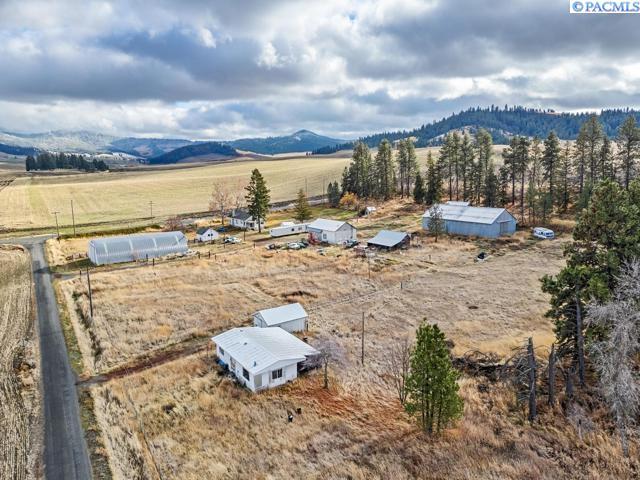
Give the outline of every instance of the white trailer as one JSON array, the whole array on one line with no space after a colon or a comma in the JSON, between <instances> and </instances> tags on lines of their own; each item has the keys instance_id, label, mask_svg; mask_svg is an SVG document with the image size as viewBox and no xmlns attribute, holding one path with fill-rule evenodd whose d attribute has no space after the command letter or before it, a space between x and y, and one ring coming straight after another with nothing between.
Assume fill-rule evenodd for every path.
<instances>
[{"instance_id":1,"label":"white trailer","mask_svg":"<svg viewBox=\"0 0 640 480\"><path fill-rule=\"evenodd\" d=\"M280 226L272 228L269 232L271 237L280 237L302 233L307 232L307 223L296 224L292 222L282 222Z\"/></svg>"}]
</instances>

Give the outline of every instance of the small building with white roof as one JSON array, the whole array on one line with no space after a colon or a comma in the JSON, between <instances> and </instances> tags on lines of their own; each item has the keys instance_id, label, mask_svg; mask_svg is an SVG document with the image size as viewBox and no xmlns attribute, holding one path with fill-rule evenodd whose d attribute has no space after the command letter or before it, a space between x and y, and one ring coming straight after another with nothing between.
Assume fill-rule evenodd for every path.
<instances>
[{"instance_id":1,"label":"small building with white roof","mask_svg":"<svg viewBox=\"0 0 640 480\"><path fill-rule=\"evenodd\" d=\"M307 231L312 239L318 242L322 242L332 244L340 244L357 239L357 229L347 222L327 219L316 219L316 220L307 225Z\"/></svg>"},{"instance_id":2,"label":"small building with white roof","mask_svg":"<svg viewBox=\"0 0 640 480\"><path fill-rule=\"evenodd\" d=\"M448 203L438 205L441 209L445 232L452 235L475 236L489 238L497 238L501 236L513 234L516 231L517 223L516 219L504 208L498 208L478 207L470 206L468 202L449 201ZM430 219L430 209L422 216L422 227L428 231Z\"/></svg>"},{"instance_id":3,"label":"small building with white roof","mask_svg":"<svg viewBox=\"0 0 640 480\"><path fill-rule=\"evenodd\" d=\"M300 303L293 303L273 308L257 311L253 316L254 326L264 328L275 327L279 327L291 333L307 330L308 319L308 315Z\"/></svg>"},{"instance_id":4,"label":"small building with white roof","mask_svg":"<svg viewBox=\"0 0 640 480\"><path fill-rule=\"evenodd\" d=\"M321 353L289 332L279 328L242 327L229 330L211 338L216 346L216 353L218 358L241 383L254 392L282 385L297 378L298 372L317 358Z\"/></svg>"}]
</instances>

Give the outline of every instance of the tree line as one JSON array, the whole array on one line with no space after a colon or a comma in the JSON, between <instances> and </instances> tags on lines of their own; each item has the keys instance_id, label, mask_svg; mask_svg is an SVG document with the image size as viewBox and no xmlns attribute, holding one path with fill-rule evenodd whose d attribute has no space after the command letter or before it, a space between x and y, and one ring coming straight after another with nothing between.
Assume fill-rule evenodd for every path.
<instances>
[{"instance_id":1,"label":"tree line","mask_svg":"<svg viewBox=\"0 0 640 480\"><path fill-rule=\"evenodd\" d=\"M26 158L25 166L27 171L66 169L72 169L81 170L86 172L105 171L109 170L108 165L102 160L93 159L87 160L83 155L43 152L34 157L30 155Z\"/></svg>"}]
</instances>

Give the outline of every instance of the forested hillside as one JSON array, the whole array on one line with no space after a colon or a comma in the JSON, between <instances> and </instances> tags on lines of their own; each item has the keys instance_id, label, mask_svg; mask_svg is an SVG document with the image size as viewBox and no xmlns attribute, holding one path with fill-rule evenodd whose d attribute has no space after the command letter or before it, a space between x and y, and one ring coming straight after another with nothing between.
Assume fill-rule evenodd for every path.
<instances>
[{"instance_id":1,"label":"forested hillside","mask_svg":"<svg viewBox=\"0 0 640 480\"><path fill-rule=\"evenodd\" d=\"M178 162L187 158L209 155L232 156L237 156L238 154L234 148L225 144L217 142L203 142L178 148L167 153L147 160L149 164L169 164Z\"/></svg>"},{"instance_id":2,"label":"forested hillside","mask_svg":"<svg viewBox=\"0 0 640 480\"><path fill-rule=\"evenodd\" d=\"M441 144L445 134L453 130L468 129L472 134L481 128L491 133L493 144L509 144L509 137L516 135L544 138L553 130L560 139L575 139L579 133L580 127L592 113L558 113L551 110L532 109L518 106L501 108L492 106L487 108L475 107L411 130L384 132L364 137L360 140L370 147L375 147L385 138L392 141L408 137L416 137L416 147ZM628 116L633 116L640 122L640 111L625 109L604 110L597 116L606 135L610 137L615 136L618 129ZM337 146L318 149L313 153L320 154L332 153L338 150L352 148L353 143L345 143Z\"/></svg>"}]
</instances>

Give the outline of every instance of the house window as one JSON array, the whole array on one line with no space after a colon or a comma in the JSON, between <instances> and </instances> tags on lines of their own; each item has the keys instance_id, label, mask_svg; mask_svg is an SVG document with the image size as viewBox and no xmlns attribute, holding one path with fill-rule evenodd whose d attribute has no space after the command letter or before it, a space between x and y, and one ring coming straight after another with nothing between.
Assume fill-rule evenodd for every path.
<instances>
[{"instance_id":1,"label":"house window","mask_svg":"<svg viewBox=\"0 0 640 480\"><path fill-rule=\"evenodd\" d=\"M220 356L224 356L225 352L224 352L223 348L219 347L220 355Z\"/></svg>"},{"instance_id":2,"label":"house window","mask_svg":"<svg viewBox=\"0 0 640 480\"><path fill-rule=\"evenodd\" d=\"M322 239L325 240L327 239L327 237L326 233L323 233L322 235Z\"/></svg>"},{"instance_id":3,"label":"house window","mask_svg":"<svg viewBox=\"0 0 640 480\"><path fill-rule=\"evenodd\" d=\"M236 368L236 364L234 359L232 358L230 358L230 370L233 372L235 372Z\"/></svg>"},{"instance_id":4,"label":"house window","mask_svg":"<svg viewBox=\"0 0 640 480\"><path fill-rule=\"evenodd\" d=\"M249 380L249 373L244 367L242 373L244 378L247 380Z\"/></svg>"},{"instance_id":5,"label":"house window","mask_svg":"<svg viewBox=\"0 0 640 480\"><path fill-rule=\"evenodd\" d=\"M272 380L276 380L282 378L283 372L281 368L273 371L272 372Z\"/></svg>"}]
</instances>

